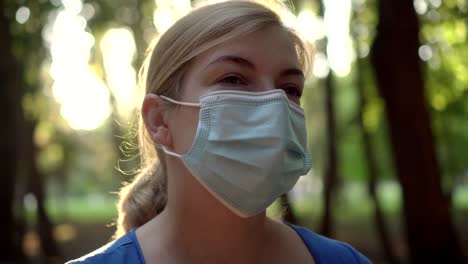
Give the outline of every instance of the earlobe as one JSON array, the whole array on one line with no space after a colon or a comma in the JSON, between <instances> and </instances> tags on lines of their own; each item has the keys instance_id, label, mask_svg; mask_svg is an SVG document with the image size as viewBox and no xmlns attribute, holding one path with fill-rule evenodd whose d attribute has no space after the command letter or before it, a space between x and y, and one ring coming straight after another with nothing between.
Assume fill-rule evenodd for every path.
<instances>
[{"instance_id":1,"label":"earlobe","mask_svg":"<svg viewBox=\"0 0 468 264\"><path fill-rule=\"evenodd\" d=\"M170 132L168 128L167 120L166 115L167 117L168 107L165 101L156 94L149 94L145 96L142 106L141 113L147 131L151 138L155 144L160 144L166 146L170 146L171 142Z\"/></svg>"}]
</instances>

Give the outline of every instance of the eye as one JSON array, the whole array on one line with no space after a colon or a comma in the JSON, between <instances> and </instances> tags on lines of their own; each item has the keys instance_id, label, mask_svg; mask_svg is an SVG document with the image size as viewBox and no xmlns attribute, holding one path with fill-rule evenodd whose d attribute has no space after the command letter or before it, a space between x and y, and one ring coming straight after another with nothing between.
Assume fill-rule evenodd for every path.
<instances>
[{"instance_id":1,"label":"eye","mask_svg":"<svg viewBox=\"0 0 468 264\"><path fill-rule=\"evenodd\" d=\"M218 83L229 85L237 86L238 85L246 85L247 83L241 76L232 74L223 77L218 80Z\"/></svg>"},{"instance_id":2,"label":"eye","mask_svg":"<svg viewBox=\"0 0 468 264\"><path fill-rule=\"evenodd\" d=\"M300 88L296 86L286 86L288 87L280 88L285 91L285 93L289 96L297 97L301 97L302 93L302 92Z\"/></svg>"}]
</instances>

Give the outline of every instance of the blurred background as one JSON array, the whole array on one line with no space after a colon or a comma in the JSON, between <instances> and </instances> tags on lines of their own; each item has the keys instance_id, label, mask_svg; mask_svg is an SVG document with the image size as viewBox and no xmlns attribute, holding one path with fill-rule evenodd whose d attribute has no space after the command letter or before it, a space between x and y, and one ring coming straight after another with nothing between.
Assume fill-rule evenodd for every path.
<instances>
[{"instance_id":1,"label":"blurred background","mask_svg":"<svg viewBox=\"0 0 468 264\"><path fill-rule=\"evenodd\" d=\"M294 14L283 13L284 24L295 27L315 48L313 68L301 102L306 112L310 150L313 158L313 169L300 180L292 192L281 197L268 211L269 215L303 225L317 232L352 244L376 263L464 263L468 248L468 87L468 0L298 0L284 1ZM3 179L0 185L0 263L60 263L81 256L110 241L114 228L111 224L116 217L116 194L123 181L129 181L139 162L135 136L135 121L143 92L136 87L138 70L149 42L169 28L177 19L191 10L191 0L1 0L0 8L0 117L4 126L0 131L0 167Z\"/></svg>"}]
</instances>

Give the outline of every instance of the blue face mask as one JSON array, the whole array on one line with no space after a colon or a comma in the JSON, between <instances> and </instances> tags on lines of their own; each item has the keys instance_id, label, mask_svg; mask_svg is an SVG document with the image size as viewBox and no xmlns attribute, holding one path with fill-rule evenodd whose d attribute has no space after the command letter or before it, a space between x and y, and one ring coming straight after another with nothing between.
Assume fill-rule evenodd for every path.
<instances>
[{"instance_id":1,"label":"blue face mask","mask_svg":"<svg viewBox=\"0 0 468 264\"><path fill-rule=\"evenodd\" d=\"M251 217L263 211L269 206L281 195L290 191L301 175L305 175L311 169L311 160L306 148L306 131L303 110L296 104L290 101L283 90L272 90L261 93L224 90L210 93L200 97L200 103L190 103L178 101L162 96L166 100L175 104L200 107L198 126L193 144L187 153L182 155L173 152L163 147L166 153L180 158L191 173L209 192L226 206L241 217Z\"/></svg>"}]
</instances>

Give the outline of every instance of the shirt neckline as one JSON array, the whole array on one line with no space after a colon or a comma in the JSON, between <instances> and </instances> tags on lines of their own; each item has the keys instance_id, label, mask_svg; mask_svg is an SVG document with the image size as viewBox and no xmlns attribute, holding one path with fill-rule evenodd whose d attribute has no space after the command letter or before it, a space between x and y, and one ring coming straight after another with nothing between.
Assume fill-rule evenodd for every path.
<instances>
[{"instance_id":1,"label":"shirt neckline","mask_svg":"<svg viewBox=\"0 0 468 264\"><path fill-rule=\"evenodd\" d=\"M145 264L146 263L142 251L140 244L136 235L136 232L137 228L133 228L129 233L130 238L134 243L137 250L138 256L141 264Z\"/></svg>"},{"instance_id":2,"label":"shirt neckline","mask_svg":"<svg viewBox=\"0 0 468 264\"><path fill-rule=\"evenodd\" d=\"M312 244L307 242L305 238L299 229L300 227L285 221L282 221L285 225L292 229L300 238L314 260L316 264L320 264L321 263L319 259L315 254L315 250ZM133 228L129 233L129 237L131 241L133 241L137 250L138 256L141 264L146 264L145 260L140 244L136 235L136 232L137 228Z\"/></svg>"}]
</instances>

